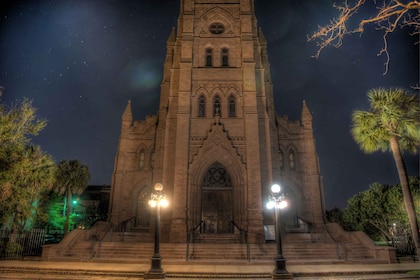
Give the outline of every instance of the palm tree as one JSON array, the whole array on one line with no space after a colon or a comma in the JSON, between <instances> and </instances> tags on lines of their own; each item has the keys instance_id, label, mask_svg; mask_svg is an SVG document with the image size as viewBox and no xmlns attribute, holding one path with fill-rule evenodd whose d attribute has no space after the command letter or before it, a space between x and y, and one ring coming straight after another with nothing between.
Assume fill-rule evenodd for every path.
<instances>
[{"instance_id":1,"label":"palm tree","mask_svg":"<svg viewBox=\"0 0 420 280\"><path fill-rule=\"evenodd\" d=\"M72 209L71 210L72 203L71 203L73 194L80 195L87 187L90 176L89 172L88 167L77 160L72 160L68 161L62 160L58 165L57 173L56 178L56 185L54 189L58 194L67 196L67 206L66 219L64 228L64 232L65 236L68 232L69 224L69 219Z\"/></svg>"},{"instance_id":2,"label":"palm tree","mask_svg":"<svg viewBox=\"0 0 420 280\"><path fill-rule=\"evenodd\" d=\"M419 257L419 235L413 199L409 186L409 181L404 161L402 155L403 151L407 151L417 154L420 143L420 123L419 116L420 112L418 96L410 94L402 88L390 89L379 88L370 90L367 94L371 108L367 111L354 111L352 117L353 122L352 133L353 137L363 151L367 153L372 153L379 150L383 152L391 150L396 165L403 193L405 207L408 215L415 247Z\"/></svg>"}]
</instances>

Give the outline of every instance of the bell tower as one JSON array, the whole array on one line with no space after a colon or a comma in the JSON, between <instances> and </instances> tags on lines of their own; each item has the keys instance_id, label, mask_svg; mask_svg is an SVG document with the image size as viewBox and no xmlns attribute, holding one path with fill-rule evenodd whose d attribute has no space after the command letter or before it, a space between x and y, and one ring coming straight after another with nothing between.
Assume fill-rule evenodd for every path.
<instances>
[{"instance_id":1,"label":"bell tower","mask_svg":"<svg viewBox=\"0 0 420 280\"><path fill-rule=\"evenodd\" d=\"M274 108L273 91L265 37L257 27L253 0L180 0L180 13L177 25L172 31L167 41L167 49L160 95L160 103L157 116L149 116L143 121L133 121L130 103L123 115L121 133L113 177L111 204L111 222L118 224L135 215L137 224L152 228L152 222L142 221L139 217L151 217L141 213L146 208L141 205L156 181L162 183L170 204L168 208L162 211L161 228L162 241L171 242L185 242L189 232L198 227L203 234L235 234L239 230L246 232L250 243L265 243L264 226L274 224L273 214L264 207L272 183L282 184L292 206L288 214L288 227L299 227L301 223L314 224L323 223L323 208L321 183L309 109L304 103L302 122L291 122L285 117L277 116Z\"/></svg>"},{"instance_id":2,"label":"bell tower","mask_svg":"<svg viewBox=\"0 0 420 280\"><path fill-rule=\"evenodd\" d=\"M173 186L173 207L170 237L177 239L185 234L185 221L189 230L203 221L207 232L232 232L232 222L248 231L248 236L256 241L264 238L261 187L267 185L272 179L270 125L274 126L274 115L272 101L272 88L265 56L265 41L258 30L251 0L210 1L190 0L182 0L176 36L172 34L168 43L168 51L165 69L170 69L165 76L161 105L167 114L165 118L166 136L172 148L163 150L164 163L174 167L164 167L163 170L174 169L163 174L162 180ZM208 181L215 182L222 175L230 180L229 191L220 189L219 185L210 186ZM221 207L230 204L230 209Z\"/></svg>"}]
</instances>

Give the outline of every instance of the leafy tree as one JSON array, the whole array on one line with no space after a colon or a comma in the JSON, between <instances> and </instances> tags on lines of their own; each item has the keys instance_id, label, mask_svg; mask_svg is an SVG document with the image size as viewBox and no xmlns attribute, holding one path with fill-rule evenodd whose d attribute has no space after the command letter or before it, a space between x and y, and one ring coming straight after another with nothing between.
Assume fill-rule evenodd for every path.
<instances>
[{"instance_id":1,"label":"leafy tree","mask_svg":"<svg viewBox=\"0 0 420 280\"><path fill-rule=\"evenodd\" d=\"M66 219L64 227L64 234L68 234L69 225L69 221L72 210L72 198L73 194L79 195L83 193L87 186L90 178L88 167L77 160L72 160L68 161L62 160L58 165L56 177L57 181L54 189L58 194L67 196L67 206Z\"/></svg>"},{"instance_id":2,"label":"leafy tree","mask_svg":"<svg viewBox=\"0 0 420 280\"><path fill-rule=\"evenodd\" d=\"M36 135L47 125L45 120L36 119L36 109L32 105L32 101L25 99L19 104L14 104L9 108L3 104L0 104L0 204L6 202L13 193L13 186L16 174L8 174L9 170L14 169L13 165L21 159L24 152L31 139L29 137L32 135Z\"/></svg>"},{"instance_id":3,"label":"leafy tree","mask_svg":"<svg viewBox=\"0 0 420 280\"><path fill-rule=\"evenodd\" d=\"M390 240L389 232L389 227L392 220L394 220L391 209L397 207L398 205L389 205L388 196L388 191L390 190L390 186L382 185L378 183L375 183L370 186L370 189L354 196L348 201L348 206L343 211L343 217L344 227L348 230L358 230L363 231L373 238L375 240L385 239Z\"/></svg>"},{"instance_id":4,"label":"leafy tree","mask_svg":"<svg viewBox=\"0 0 420 280\"><path fill-rule=\"evenodd\" d=\"M414 204L416 211L416 213L417 223L420 224L420 176L414 176L409 178L409 182L411 190L411 192L416 199L414 199Z\"/></svg>"},{"instance_id":5,"label":"leafy tree","mask_svg":"<svg viewBox=\"0 0 420 280\"><path fill-rule=\"evenodd\" d=\"M390 59L388 49L387 36L395 31L398 27L402 28L406 27L412 29L411 35L415 36L420 34L420 17L419 12L420 6L420 2L416 0L411 1L391 0L387 0L381 1L381 6L376 7L375 13L371 17L362 18L355 27L349 27L352 19L356 14L363 14L365 9L371 8L369 4L364 0L359 0L353 5L349 5L347 0L340 6L335 4L334 5L340 12L339 17L331 19L328 25L323 26L319 26L318 30L310 36L308 36L308 41L316 41L318 47L318 51L314 57L318 58L322 50L328 46L332 45L337 48L342 45L343 38L347 35L356 33L363 34L366 25L375 25L377 30L383 31L383 47L377 55L385 54L386 58L385 69L385 74L387 73Z\"/></svg>"},{"instance_id":6,"label":"leafy tree","mask_svg":"<svg viewBox=\"0 0 420 280\"><path fill-rule=\"evenodd\" d=\"M55 164L50 156L41 151L39 147L35 146L27 146L23 152L19 157L15 156L15 161L11 163L8 170L0 173L0 177L5 181L9 183L11 194L8 199L1 204L1 209L3 214L3 222L10 217L9 224L20 231L25 230L29 225L30 221L34 222L35 218L43 214L39 212L38 204L41 198L52 188L55 178Z\"/></svg>"},{"instance_id":7,"label":"leafy tree","mask_svg":"<svg viewBox=\"0 0 420 280\"><path fill-rule=\"evenodd\" d=\"M353 230L362 231L366 232L368 235L368 230L364 230L364 214L359 212L362 208L362 193L358 193L351 198L347 201L347 206L343 211L342 217L342 221L340 223L343 227L345 229L351 231Z\"/></svg>"},{"instance_id":8,"label":"leafy tree","mask_svg":"<svg viewBox=\"0 0 420 280\"><path fill-rule=\"evenodd\" d=\"M63 209L63 196L61 196L52 190L47 194L46 194L40 202L40 207L41 211L43 211L43 215L37 221L37 227L42 228L46 228L48 232L54 231L55 232L59 231L63 231L65 221L65 217Z\"/></svg>"},{"instance_id":9,"label":"leafy tree","mask_svg":"<svg viewBox=\"0 0 420 280\"><path fill-rule=\"evenodd\" d=\"M339 208L336 207L331 210L327 210L326 213L326 217L329 222L333 223L337 223L342 224L343 218L343 211Z\"/></svg>"},{"instance_id":10,"label":"leafy tree","mask_svg":"<svg viewBox=\"0 0 420 280\"><path fill-rule=\"evenodd\" d=\"M2 145L2 152L7 147L14 146L16 145L21 147L27 145L31 139L27 136L36 135L46 126L46 120L41 120L36 118L36 108L32 106L32 101L25 98L20 105L15 103L8 109L4 104L0 104L0 142Z\"/></svg>"},{"instance_id":11,"label":"leafy tree","mask_svg":"<svg viewBox=\"0 0 420 280\"><path fill-rule=\"evenodd\" d=\"M15 104L8 108L4 105L0 105L0 217L1 223L11 226L15 230L21 231L26 229L31 226L37 217L41 217L38 206L38 204L43 195L51 189L55 178L55 164L49 155L44 152L37 146L31 145L29 136L38 134L46 124L45 120L40 120L36 118L36 110L28 100L24 99L20 105Z\"/></svg>"},{"instance_id":12,"label":"leafy tree","mask_svg":"<svg viewBox=\"0 0 420 280\"><path fill-rule=\"evenodd\" d=\"M368 190L357 194L348 200L347 207L341 211L340 215L334 215L337 219L334 221L341 224L347 230L358 230L363 231L369 235L373 240L386 240L391 241L393 237L390 230L392 225L396 223L404 227L409 224L407 213L404 206L402 190L400 185L391 186L373 183ZM420 213L420 209L419 176L414 177L410 177L410 186L416 206L417 213ZM420 217L416 217L418 221Z\"/></svg>"},{"instance_id":13,"label":"leafy tree","mask_svg":"<svg viewBox=\"0 0 420 280\"><path fill-rule=\"evenodd\" d=\"M416 217L413 199L409 186L409 182L404 161L402 155L402 151L407 151L417 153L420 143L420 123L419 114L420 112L418 96L410 94L402 89L388 89L379 88L368 91L368 96L370 107L370 111L355 111L352 116L353 123L352 132L353 137L363 151L367 153L371 153L379 150L386 151L391 151L396 165L400 181L406 209L408 215L413 238L415 245L418 251L418 225L416 221Z\"/></svg>"}]
</instances>

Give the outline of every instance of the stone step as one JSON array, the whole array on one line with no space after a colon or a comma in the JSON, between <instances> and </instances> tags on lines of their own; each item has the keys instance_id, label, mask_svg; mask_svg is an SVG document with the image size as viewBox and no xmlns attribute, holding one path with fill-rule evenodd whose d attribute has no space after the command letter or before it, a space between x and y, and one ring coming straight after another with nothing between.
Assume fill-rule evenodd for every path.
<instances>
[{"instance_id":1,"label":"stone step","mask_svg":"<svg viewBox=\"0 0 420 280\"><path fill-rule=\"evenodd\" d=\"M275 242L260 244L248 244L232 243L233 237L238 237L238 234L228 234L223 236L211 234L207 235L201 235L207 242L203 242L190 244L170 243L160 243L160 255L167 260L184 261L186 260L204 262L206 261L213 262L221 261L226 262L231 262L248 260L257 261L272 261L277 256L277 246ZM286 234L283 239L283 254L288 261L292 261L296 263L301 263L317 261L324 262L322 261L331 262L332 260L365 261L373 260L367 249L358 243L346 243L344 247L334 243L312 242L310 234L304 233ZM128 237L138 238L146 235L145 233L139 232L124 234L124 242L105 242L79 241L75 243L70 252L69 256L82 259L99 258L103 261L121 259L130 259L140 262L147 262L154 253L154 241L149 242L127 241ZM211 240L215 238L219 236L222 241L212 243Z\"/></svg>"},{"instance_id":2,"label":"stone step","mask_svg":"<svg viewBox=\"0 0 420 280\"><path fill-rule=\"evenodd\" d=\"M154 243L136 243L114 242L102 242L99 248L99 243L95 243L92 251L92 242L79 242L72 248L72 252L71 256L76 257L81 257L86 256L106 258L150 258L154 251ZM160 245L160 254L165 257L179 259L185 258L186 254L186 244L178 244L164 243Z\"/></svg>"},{"instance_id":3,"label":"stone step","mask_svg":"<svg viewBox=\"0 0 420 280\"><path fill-rule=\"evenodd\" d=\"M313 258L326 259L332 259L337 258L335 247L331 244L325 245L314 244L310 245L304 245L306 246L299 245L299 247L292 245L284 245L282 249L283 255L289 259L309 259ZM277 248L276 244L264 244L262 245L258 245L250 246L250 252L252 256L258 259L266 259L275 257L277 253Z\"/></svg>"},{"instance_id":4,"label":"stone step","mask_svg":"<svg viewBox=\"0 0 420 280\"><path fill-rule=\"evenodd\" d=\"M229 244L227 248L227 244L220 244L197 243L193 244L190 244L189 249L189 258L192 259L234 259L239 260L247 258L247 246L244 244Z\"/></svg>"},{"instance_id":5,"label":"stone step","mask_svg":"<svg viewBox=\"0 0 420 280\"><path fill-rule=\"evenodd\" d=\"M240 243L240 235L236 233L228 234L212 234L201 233L197 234L195 239L195 243L204 243L219 244L223 244Z\"/></svg>"},{"instance_id":6,"label":"stone step","mask_svg":"<svg viewBox=\"0 0 420 280\"><path fill-rule=\"evenodd\" d=\"M229 250L219 244L194 244L196 250L189 249L189 253L187 257L185 244L175 244L163 243L160 247L160 254L165 263L170 264L183 263L183 262L207 264L231 264L247 262L271 264L277 255L276 248L276 244L249 244L249 260L245 244L229 244L234 246L229 246ZM84 242L84 244L79 243L72 249L72 254L61 259L70 259L78 261L84 260L102 262L150 263L150 259L154 252L154 243L139 243L127 244L120 242L103 242L100 251L94 250L91 256L91 242ZM331 248L310 252L311 251L295 252L292 246L284 246L283 254L289 264L314 264L321 263L333 264L340 263L359 263L374 262L372 258L359 257L359 258L338 259L335 253ZM203 254L203 250L209 250Z\"/></svg>"},{"instance_id":7,"label":"stone step","mask_svg":"<svg viewBox=\"0 0 420 280\"><path fill-rule=\"evenodd\" d=\"M334 242L329 234L319 233L312 233L314 234L308 233L290 233L283 236L282 237L283 243L287 244L288 243L294 244L311 243L320 243L318 242L325 243L334 243Z\"/></svg>"},{"instance_id":8,"label":"stone step","mask_svg":"<svg viewBox=\"0 0 420 280\"><path fill-rule=\"evenodd\" d=\"M154 241L154 235L153 233L145 232L138 230L140 231L120 232L108 232L103 239L103 241L112 242L117 242L146 243L150 243Z\"/></svg>"}]
</instances>

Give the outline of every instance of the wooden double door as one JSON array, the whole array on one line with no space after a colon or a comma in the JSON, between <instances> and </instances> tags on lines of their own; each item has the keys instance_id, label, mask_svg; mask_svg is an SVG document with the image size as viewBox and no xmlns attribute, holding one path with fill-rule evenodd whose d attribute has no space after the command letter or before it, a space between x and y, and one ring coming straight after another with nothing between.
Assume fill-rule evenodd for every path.
<instances>
[{"instance_id":1,"label":"wooden double door","mask_svg":"<svg viewBox=\"0 0 420 280\"><path fill-rule=\"evenodd\" d=\"M207 190L203 189L201 193L202 217L202 221L204 221L204 233L214 234L233 233L233 227L232 223L233 219L233 198L231 189L217 190Z\"/></svg>"}]
</instances>

